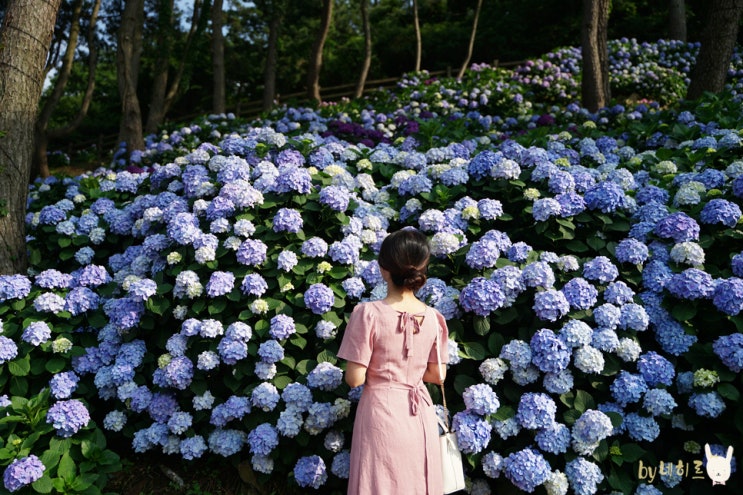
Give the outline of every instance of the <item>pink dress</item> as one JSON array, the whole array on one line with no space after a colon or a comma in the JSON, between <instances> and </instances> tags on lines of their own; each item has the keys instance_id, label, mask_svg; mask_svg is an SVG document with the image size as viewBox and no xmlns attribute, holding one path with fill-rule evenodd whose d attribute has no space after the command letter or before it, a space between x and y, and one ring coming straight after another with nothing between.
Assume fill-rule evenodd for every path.
<instances>
[{"instance_id":1,"label":"pink dress","mask_svg":"<svg viewBox=\"0 0 743 495\"><path fill-rule=\"evenodd\" d=\"M439 495L443 493L437 423L431 398L422 378L429 362L436 362L436 331L440 332L441 362L448 362L448 333L444 317L430 306L425 312L415 315L398 311L381 300L361 304L354 308L345 331L338 355L343 359L367 366L366 380L355 417L352 442L348 494L389 495Z\"/></svg>"}]
</instances>

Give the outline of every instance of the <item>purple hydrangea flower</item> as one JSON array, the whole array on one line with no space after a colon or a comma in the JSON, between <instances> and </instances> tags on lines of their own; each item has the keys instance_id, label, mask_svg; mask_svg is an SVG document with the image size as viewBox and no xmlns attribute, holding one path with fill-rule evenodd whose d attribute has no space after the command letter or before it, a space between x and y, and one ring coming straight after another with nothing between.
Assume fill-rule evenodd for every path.
<instances>
[{"instance_id":1,"label":"purple hydrangea flower","mask_svg":"<svg viewBox=\"0 0 743 495\"><path fill-rule=\"evenodd\" d=\"M260 297L264 294L268 287L268 285L264 277L256 273L245 275L241 285L241 289L244 294Z\"/></svg>"},{"instance_id":2,"label":"purple hydrangea flower","mask_svg":"<svg viewBox=\"0 0 743 495\"><path fill-rule=\"evenodd\" d=\"M3 476L4 487L10 492L14 492L33 483L42 477L45 471L45 467L39 458L33 454L29 454L27 457L17 458L12 461L5 470Z\"/></svg>"},{"instance_id":3,"label":"purple hydrangea flower","mask_svg":"<svg viewBox=\"0 0 743 495\"><path fill-rule=\"evenodd\" d=\"M297 233L303 228L303 220L299 211L288 208L282 208L278 210L273 219L273 230L276 232L282 232Z\"/></svg>"},{"instance_id":4,"label":"purple hydrangea flower","mask_svg":"<svg viewBox=\"0 0 743 495\"><path fill-rule=\"evenodd\" d=\"M295 333L296 329L294 319L288 315L280 314L271 318L269 333L272 338L278 340L286 339Z\"/></svg>"},{"instance_id":5,"label":"purple hydrangea flower","mask_svg":"<svg viewBox=\"0 0 743 495\"><path fill-rule=\"evenodd\" d=\"M654 233L663 239L671 239L676 243L691 241L697 241L699 238L700 228L698 224L693 218L682 212L675 212L658 221L654 229Z\"/></svg>"},{"instance_id":6,"label":"purple hydrangea flower","mask_svg":"<svg viewBox=\"0 0 743 495\"><path fill-rule=\"evenodd\" d=\"M720 281L715 287L713 299L713 303L717 309L726 314L732 316L738 315L743 309L743 278L732 277L728 279Z\"/></svg>"},{"instance_id":7,"label":"purple hydrangea flower","mask_svg":"<svg viewBox=\"0 0 743 495\"><path fill-rule=\"evenodd\" d=\"M306 290L304 296L304 304L315 314L321 315L329 311L332 307L335 301L335 297L332 289L321 283L315 283Z\"/></svg>"},{"instance_id":8,"label":"purple hydrangea flower","mask_svg":"<svg viewBox=\"0 0 743 495\"><path fill-rule=\"evenodd\" d=\"M74 399L55 402L47 411L46 422L53 426L59 436L65 438L70 437L87 425L90 420L90 416L87 408L81 401Z\"/></svg>"},{"instance_id":9,"label":"purple hydrangea flower","mask_svg":"<svg viewBox=\"0 0 743 495\"><path fill-rule=\"evenodd\" d=\"M670 294L680 299L687 299L691 300L700 299L708 299L713 297L715 290L715 282L710 274L698 268L688 268L681 272L675 274L666 282L665 287Z\"/></svg>"},{"instance_id":10,"label":"purple hydrangea flower","mask_svg":"<svg viewBox=\"0 0 743 495\"><path fill-rule=\"evenodd\" d=\"M606 284L615 280L619 276L618 268L605 256L598 256L588 261L584 264L583 273L583 277L589 280L595 281Z\"/></svg>"},{"instance_id":11,"label":"purple hydrangea flower","mask_svg":"<svg viewBox=\"0 0 743 495\"><path fill-rule=\"evenodd\" d=\"M229 294L234 287L235 277L232 272L224 271L216 271L211 274L209 281L206 286L206 292L209 297L216 297Z\"/></svg>"},{"instance_id":12,"label":"purple hydrangea flower","mask_svg":"<svg viewBox=\"0 0 743 495\"><path fill-rule=\"evenodd\" d=\"M258 239L247 239L241 243L236 253L236 258L239 263L250 266L257 266L261 264L266 260L267 254L267 245Z\"/></svg>"},{"instance_id":13,"label":"purple hydrangea flower","mask_svg":"<svg viewBox=\"0 0 743 495\"><path fill-rule=\"evenodd\" d=\"M47 341L51 338L51 330L45 321L37 321L29 324L24 330L20 339L34 346L38 346Z\"/></svg>"}]
</instances>

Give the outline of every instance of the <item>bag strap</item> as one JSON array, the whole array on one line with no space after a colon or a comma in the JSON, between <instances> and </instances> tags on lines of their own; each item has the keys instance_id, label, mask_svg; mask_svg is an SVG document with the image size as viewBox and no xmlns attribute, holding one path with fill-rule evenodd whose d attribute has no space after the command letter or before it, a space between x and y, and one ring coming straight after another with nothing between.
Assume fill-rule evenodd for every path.
<instances>
[{"instance_id":1,"label":"bag strap","mask_svg":"<svg viewBox=\"0 0 743 495\"><path fill-rule=\"evenodd\" d=\"M444 373L440 355L440 339L441 327L437 315L433 315L437 322L436 345L436 351L440 382L440 387L442 396L442 400L444 412L444 419L443 421L436 415L445 433L449 432L449 413L446 401L444 387Z\"/></svg>"}]
</instances>

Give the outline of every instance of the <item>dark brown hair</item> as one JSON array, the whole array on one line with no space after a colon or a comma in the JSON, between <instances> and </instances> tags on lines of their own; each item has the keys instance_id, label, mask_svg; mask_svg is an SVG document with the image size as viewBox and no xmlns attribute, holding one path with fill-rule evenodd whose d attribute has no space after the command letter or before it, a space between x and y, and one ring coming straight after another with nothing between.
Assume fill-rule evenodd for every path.
<instances>
[{"instance_id":1,"label":"dark brown hair","mask_svg":"<svg viewBox=\"0 0 743 495\"><path fill-rule=\"evenodd\" d=\"M416 291L424 285L427 279L426 272L430 255L430 247L426 235L414 228L403 228L388 235L382 242L378 258L379 266L390 272L392 281L396 286L408 288Z\"/></svg>"}]
</instances>

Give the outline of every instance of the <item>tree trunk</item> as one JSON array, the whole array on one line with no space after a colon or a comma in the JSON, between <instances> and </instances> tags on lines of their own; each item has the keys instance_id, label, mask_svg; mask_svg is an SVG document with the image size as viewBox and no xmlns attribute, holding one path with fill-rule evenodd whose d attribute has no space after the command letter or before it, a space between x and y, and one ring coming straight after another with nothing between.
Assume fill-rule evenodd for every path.
<instances>
[{"instance_id":1,"label":"tree trunk","mask_svg":"<svg viewBox=\"0 0 743 495\"><path fill-rule=\"evenodd\" d=\"M607 105L610 99L608 59L607 34L610 0L583 0L582 41L582 105L591 112L595 112Z\"/></svg>"},{"instance_id":2,"label":"tree trunk","mask_svg":"<svg viewBox=\"0 0 743 495\"><path fill-rule=\"evenodd\" d=\"M83 2L80 0L75 3L66 49L54 87L39 113L35 127L35 136L34 157L31 178L37 175L47 178L50 174L48 165L47 152L49 140L61 138L70 134L76 130L82 122L87 114L94 93L97 62L96 28L101 0L96 0L91 11L87 34L88 50L88 78L83 99L77 113L69 123L60 127L49 129L48 125L52 115L64 93L75 59L74 55L77 48L80 28L80 18Z\"/></svg>"},{"instance_id":3,"label":"tree trunk","mask_svg":"<svg viewBox=\"0 0 743 495\"><path fill-rule=\"evenodd\" d=\"M212 46L213 88L213 112L216 114L224 114L226 110L226 91L225 72L224 49L224 38L222 30L223 26L223 0L213 0L212 11Z\"/></svg>"},{"instance_id":4,"label":"tree trunk","mask_svg":"<svg viewBox=\"0 0 743 495\"><path fill-rule=\"evenodd\" d=\"M422 49L422 39L419 20L418 11L418 4L417 0L413 0L413 8L414 28L416 39L416 53L415 66L414 71L418 73L421 69Z\"/></svg>"},{"instance_id":5,"label":"tree trunk","mask_svg":"<svg viewBox=\"0 0 743 495\"><path fill-rule=\"evenodd\" d=\"M669 39L687 42L687 30L686 17L685 0L669 0L669 15L668 19L669 33Z\"/></svg>"},{"instance_id":6,"label":"tree trunk","mask_svg":"<svg viewBox=\"0 0 743 495\"><path fill-rule=\"evenodd\" d=\"M27 194L31 168L35 121L43 84L44 69L61 0L9 0L0 30L0 89L0 136L0 218L0 274L25 273L27 266L25 231L25 221Z\"/></svg>"},{"instance_id":7,"label":"tree trunk","mask_svg":"<svg viewBox=\"0 0 743 495\"><path fill-rule=\"evenodd\" d=\"M173 39L173 18L174 0L160 0L157 5L158 24L155 44L157 52L148 114L144 130L146 134L155 133L165 117L165 99L168 86L170 64L169 63Z\"/></svg>"},{"instance_id":8,"label":"tree trunk","mask_svg":"<svg viewBox=\"0 0 743 495\"><path fill-rule=\"evenodd\" d=\"M140 104L137 91L138 76L142 46L142 39L144 15L144 0L125 0L124 10L118 36L117 59L117 76L122 109L118 142L126 142L128 152L144 149L143 125Z\"/></svg>"},{"instance_id":9,"label":"tree trunk","mask_svg":"<svg viewBox=\"0 0 743 495\"><path fill-rule=\"evenodd\" d=\"M145 132L154 133L162 124L172 105L180 93L180 85L193 41L199 31L200 22L201 0L194 0L193 12L190 29L183 49L180 54L181 59L172 79L169 74L169 60L172 53L172 43L168 43L167 55L159 65L163 71L157 73L162 75L161 81L154 80L153 89Z\"/></svg>"},{"instance_id":10,"label":"tree trunk","mask_svg":"<svg viewBox=\"0 0 743 495\"><path fill-rule=\"evenodd\" d=\"M323 4L321 24L316 38L313 44L309 62L307 81L307 97L320 103L321 99L319 80L322 64L323 50L325 42L327 38L332 18L334 0L323 0Z\"/></svg>"},{"instance_id":11,"label":"tree trunk","mask_svg":"<svg viewBox=\"0 0 743 495\"><path fill-rule=\"evenodd\" d=\"M693 69L690 75L691 79L686 98L692 100L699 98L706 92L719 93L724 87L739 28L739 20L743 11L743 0L711 0L707 8L707 17L700 38L701 46Z\"/></svg>"},{"instance_id":12,"label":"tree trunk","mask_svg":"<svg viewBox=\"0 0 743 495\"><path fill-rule=\"evenodd\" d=\"M363 95L365 84L371 64L372 52L372 45L371 30L369 18L369 6L368 4L369 0L360 0L362 24L364 35L364 58L360 75L355 89L354 96L355 98L359 98Z\"/></svg>"},{"instance_id":13,"label":"tree trunk","mask_svg":"<svg viewBox=\"0 0 743 495\"><path fill-rule=\"evenodd\" d=\"M282 15L278 10L271 15L269 26L269 30L266 60L266 64L264 68L264 86L262 106L263 111L268 111L273 107L276 95L276 74L278 59L278 47L279 31L282 20Z\"/></svg>"},{"instance_id":14,"label":"tree trunk","mask_svg":"<svg viewBox=\"0 0 743 495\"><path fill-rule=\"evenodd\" d=\"M479 18L483 1L484 0L478 0L477 4L470 38L468 48L467 56L459 71L457 78L460 79L462 78L470 62L472 56Z\"/></svg>"}]
</instances>

